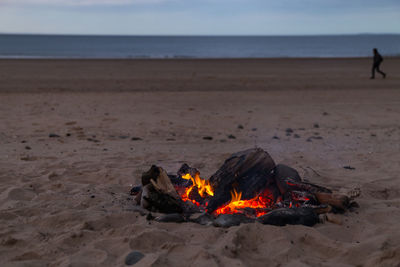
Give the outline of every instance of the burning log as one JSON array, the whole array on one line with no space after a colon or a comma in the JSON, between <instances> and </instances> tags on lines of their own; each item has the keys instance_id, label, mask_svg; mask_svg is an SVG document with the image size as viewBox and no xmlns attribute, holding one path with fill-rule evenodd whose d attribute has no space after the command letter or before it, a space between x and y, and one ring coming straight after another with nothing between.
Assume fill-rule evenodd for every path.
<instances>
[{"instance_id":1,"label":"burning log","mask_svg":"<svg viewBox=\"0 0 400 267\"><path fill-rule=\"evenodd\" d=\"M187 174L190 174L190 176L195 177L196 175L201 173L195 168L193 168L187 165L188 164L183 164L180 169L179 169L177 173L178 177L181 177Z\"/></svg>"},{"instance_id":2,"label":"burning log","mask_svg":"<svg viewBox=\"0 0 400 267\"><path fill-rule=\"evenodd\" d=\"M185 163L186 164L183 164L179 170L178 169L177 175L168 175L171 181L174 186L185 187L192 185L191 180L182 179L182 177L188 174L192 177L196 177L195 176L200 174L200 172L195 168L193 168L189 166Z\"/></svg>"},{"instance_id":3,"label":"burning log","mask_svg":"<svg viewBox=\"0 0 400 267\"><path fill-rule=\"evenodd\" d=\"M251 199L266 188L271 188L273 192L275 181L273 177L273 171L275 167L275 163L268 153L261 149L257 148L248 150L234 154L229 158L225 162L215 174L209 179L211 184L214 189L214 197L209 201L208 210L212 212L231 199L231 192L235 189L242 194L243 199ZM272 193L277 194L277 192Z\"/></svg>"}]
</instances>

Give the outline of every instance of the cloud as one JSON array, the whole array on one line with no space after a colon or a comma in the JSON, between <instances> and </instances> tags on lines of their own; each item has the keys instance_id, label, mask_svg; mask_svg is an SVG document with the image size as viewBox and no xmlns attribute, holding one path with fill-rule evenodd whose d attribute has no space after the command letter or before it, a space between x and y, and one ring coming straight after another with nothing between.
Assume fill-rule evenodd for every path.
<instances>
[{"instance_id":1,"label":"cloud","mask_svg":"<svg viewBox=\"0 0 400 267\"><path fill-rule=\"evenodd\" d=\"M67 6L81 6L102 5L119 5L142 4L153 4L174 1L172 0L0 0L0 4L15 5L49 5L58 6L62 5Z\"/></svg>"}]
</instances>

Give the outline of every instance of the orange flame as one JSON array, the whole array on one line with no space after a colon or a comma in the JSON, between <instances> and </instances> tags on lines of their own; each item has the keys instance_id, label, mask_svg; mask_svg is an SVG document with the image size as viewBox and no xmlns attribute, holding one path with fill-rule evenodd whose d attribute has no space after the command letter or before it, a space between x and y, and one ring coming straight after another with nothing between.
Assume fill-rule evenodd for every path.
<instances>
[{"instance_id":1,"label":"orange flame","mask_svg":"<svg viewBox=\"0 0 400 267\"><path fill-rule=\"evenodd\" d=\"M263 210L268 207L269 207L269 199L261 196L256 196L255 198L248 200L241 200L242 194L241 192L238 193L235 188L231 193L231 201L227 204L217 209L215 212L217 215L222 214L231 214L238 213L242 212L239 210L246 208L251 208L255 210L256 212L256 217L261 216L267 213L267 212ZM257 209L262 209L262 211L257 211Z\"/></svg>"},{"instance_id":2,"label":"orange flame","mask_svg":"<svg viewBox=\"0 0 400 267\"><path fill-rule=\"evenodd\" d=\"M193 185L185 189L185 193L181 196L184 201L190 200L189 195L193 188L197 187L199 195L203 198L207 195L204 194L206 194L210 196L214 196L214 193L212 187L209 182L208 180L201 179L198 173L196 173L194 178L189 174L182 175L182 178L186 180L191 180Z\"/></svg>"},{"instance_id":3,"label":"orange flame","mask_svg":"<svg viewBox=\"0 0 400 267\"><path fill-rule=\"evenodd\" d=\"M258 217L267 214L272 209L276 207L275 204L280 202L283 200L280 196L276 198L266 187L265 190L252 199L246 200L242 200L242 192L239 192L235 189L231 191L231 199L229 203L223 205L213 212L216 215L242 213L247 216L254 217L252 216ZM209 181L201 178L197 172L193 178L189 173L181 176L182 179L193 181L191 185L187 187L182 187L176 186L177 191L183 201L189 201L201 208L206 210L208 206L209 197L214 196L214 191ZM295 202L294 203L290 202L289 207L300 206L300 203L309 200L306 195L298 194L294 191L292 194L292 198ZM197 188L198 195L192 193L192 191Z\"/></svg>"}]
</instances>

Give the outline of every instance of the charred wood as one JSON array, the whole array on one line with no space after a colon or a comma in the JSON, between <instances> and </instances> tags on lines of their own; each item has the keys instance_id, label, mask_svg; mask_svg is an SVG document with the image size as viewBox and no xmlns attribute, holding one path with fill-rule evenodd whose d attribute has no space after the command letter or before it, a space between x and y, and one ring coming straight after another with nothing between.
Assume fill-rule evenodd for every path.
<instances>
[{"instance_id":1,"label":"charred wood","mask_svg":"<svg viewBox=\"0 0 400 267\"><path fill-rule=\"evenodd\" d=\"M192 222L202 225L212 225L214 222L214 216L211 215L207 213L203 213L203 214L194 217L190 217L189 221Z\"/></svg>"},{"instance_id":2,"label":"charred wood","mask_svg":"<svg viewBox=\"0 0 400 267\"><path fill-rule=\"evenodd\" d=\"M133 187L132 188L130 191L130 195L135 195L139 194L142 190L142 186L141 185L137 185Z\"/></svg>"},{"instance_id":3,"label":"charred wood","mask_svg":"<svg viewBox=\"0 0 400 267\"><path fill-rule=\"evenodd\" d=\"M296 181L301 182L302 180L298 172L294 169L286 165L282 164L277 164L274 170L274 177L275 179L284 180L288 178L289 178Z\"/></svg>"},{"instance_id":4,"label":"charred wood","mask_svg":"<svg viewBox=\"0 0 400 267\"><path fill-rule=\"evenodd\" d=\"M209 179L214 189L214 197L209 201L208 210L211 212L230 200L231 196L230 192L235 188L238 192L242 192L242 199L248 199L252 198L268 186L275 183L273 176L273 171L275 164L273 160L268 153L261 149L257 148L236 153L226 160L219 170Z\"/></svg>"},{"instance_id":5,"label":"charred wood","mask_svg":"<svg viewBox=\"0 0 400 267\"><path fill-rule=\"evenodd\" d=\"M182 214L176 213L171 213L173 214L168 214L157 217L154 220L158 222L168 222L181 223L186 221L186 220Z\"/></svg>"},{"instance_id":6,"label":"charred wood","mask_svg":"<svg viewBox=\"0 0 400 267\"><path fill-rule=\"evenodd\" d=\"M299 225L312 226L319 222L319 217L312 208L305 208L286 208L278 209L274 210L263 216L257 218L257 221L263 224L267 224L279 226L283 226L288 224L295 225Z\"/></svg>"},{"instance_id":7,"label":"charred wood","mask_svg":"<svg viewBox=\"0 0 400 267\"><path fill-rule=\"evenodd\" d=\"M185 163L186 164L183 164L179 170L178 169L177 176L181 177L186 174L190 174L193 177L195 177L195 175L201 173L195 168L193 168L189 166Z\"/></svg>"},{"instance_id":8,"label":"charred wood","mask_svg":"<svg viewBox=\"0 0 400 267\"><path fill-rule=\"evenodd\" d=\"M252 223L256 221L253 219L251 219L242 214L221 214L223 215L219 215L214 221L213 225L217 227L221 227L226 228L233 226L237 226L241 224L242 223Z\"/></svg>"},{"instance_id":9,"label":"charred wood","mask_svg":"<svg viewBox=\"0 0 400 267\"><path fill-rule=\"evenodd\" d=\"M197 173L199 176L200 172L195 168L193 168L186 164L186 163L184 164L183 164L179 170L178 169L177 175L169 174L168 175L173 185L179 187L187 187L192 185L193 184L191 180L182 179L182 176L189 174L193 177L195 177Z\"/></svg>"},{"instance_id":10,"label":"charred wood","mask_svg":"<svg viewBox=\"0 0 400 267\"><path fill-rule=\"evenodd\" d=\"M290 178L286 178L282 180L280 179L276 179L276 183L282 195L284 195L289 191L303 191L315 194L315 193L320 192L328 193L332 193L332 191L331 190L324 187L313 184L307 182L297 181Z\"/></svg>"}]
</instances>

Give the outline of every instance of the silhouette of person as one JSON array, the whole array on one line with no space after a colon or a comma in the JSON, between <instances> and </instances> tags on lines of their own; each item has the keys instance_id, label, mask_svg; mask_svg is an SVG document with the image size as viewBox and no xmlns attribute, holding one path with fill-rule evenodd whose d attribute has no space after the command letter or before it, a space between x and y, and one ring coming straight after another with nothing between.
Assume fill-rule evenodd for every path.
<instances>
[{"instance_id":1,"label":"silhouette of person","mask_svg":"<svg viewBox=\"0 0 400 267\"><path fill-rule=\"evenodd\" d=\"M386 77L386 73L382 72L379 67L381 66L379 65L383 62L383 58L379 53L376 47L375 49L374 47L373 51L374 55L373 59L372 74L371 78L369 79L374 79L375 77L375 70L383 76L384 79Z\"/></svg>"}]
</instances>

